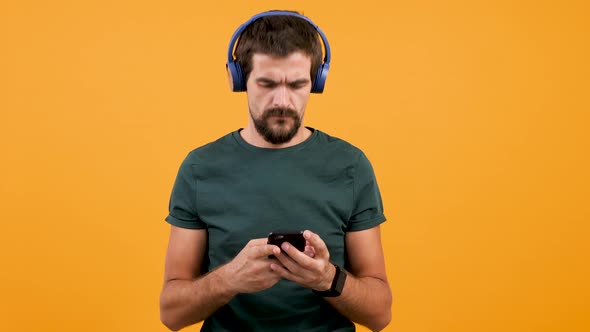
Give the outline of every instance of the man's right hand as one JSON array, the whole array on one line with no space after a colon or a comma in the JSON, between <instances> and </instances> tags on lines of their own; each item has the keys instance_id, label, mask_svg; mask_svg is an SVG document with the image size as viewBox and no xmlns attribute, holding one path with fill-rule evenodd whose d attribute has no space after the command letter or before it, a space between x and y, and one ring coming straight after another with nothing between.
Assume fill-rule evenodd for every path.
<instances>
[{"instance_id":1,"label":"man's right hand","mask_svg":"<svg viewBox=\"0 0 590 332\"><path fill-rule=\"evenodd\" d=\"M224 279L227 283L228 287L238 293L254 293L271 287L277 283L282 277L270 268L271 263L277 263L276 259L267 258L269 255L273 255L273 249L278 248L277 246L267 244L267 238L262 238L249 241L233 260L222 267Z\"/></svg>"}]
</instances>

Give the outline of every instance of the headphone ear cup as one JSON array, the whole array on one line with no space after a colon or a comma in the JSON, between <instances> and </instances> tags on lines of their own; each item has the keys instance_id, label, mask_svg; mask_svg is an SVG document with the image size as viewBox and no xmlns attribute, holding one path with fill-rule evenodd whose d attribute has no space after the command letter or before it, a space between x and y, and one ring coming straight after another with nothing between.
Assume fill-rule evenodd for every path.
<instances>
[{"instance_id":1,"label":"headphone ear cup","mask_svg":"<svg viewBox=\"0 0 590 332\"><path fill-rule=\"evenodd\" d=\"M315 78L312 86L311 93L323 93L323 92L329 69L329 63L324 63L319 66L319 67Z\"/></svg>"},{"instance_id":2,"label":"headphone ear cup","mask_svg":"<svg viewBox=\"0 0 590 332\"><path fill-rule=\"evenodd\" d=\"M234 61L228 63L227 66L228 71L231 77L232 89L235 93L236 92L246 91L246 84L245 79L242 68L239 63Z\"/></svg>"}]
</instances>

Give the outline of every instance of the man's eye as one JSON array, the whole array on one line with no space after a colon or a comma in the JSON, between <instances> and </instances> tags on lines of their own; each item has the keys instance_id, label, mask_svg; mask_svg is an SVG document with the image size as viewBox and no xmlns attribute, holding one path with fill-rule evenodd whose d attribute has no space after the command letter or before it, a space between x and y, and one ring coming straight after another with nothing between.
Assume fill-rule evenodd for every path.
<instances>
[{"instance_id":1,"label":"man's eye","mask_svg":"<svg viewBox=\"0 0 590 332\"><path fill-rule=\"evenodd\" d=\"M296 84L291 84L289 85L291 89L299 89L305 86L305 84L303 83L294 83Z\"/></svg>"}]
</instances>

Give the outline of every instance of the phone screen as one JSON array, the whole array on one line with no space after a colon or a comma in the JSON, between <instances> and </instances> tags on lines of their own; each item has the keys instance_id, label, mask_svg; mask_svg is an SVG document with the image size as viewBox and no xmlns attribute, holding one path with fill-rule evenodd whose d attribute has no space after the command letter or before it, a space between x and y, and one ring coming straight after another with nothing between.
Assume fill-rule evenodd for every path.
<instances>
[{"instance_id":1,"label":"phone screen","mask_svg":"<svg viewBox=\"0 0 590 332\"><path fill-rule=\"evenodd\" d=\"M278 230L272 232L268 235L268 239L267 243L270 244L276 245L280 247L283 242L288 242L300 251L304 252L306 241L303 235L303 231L295 230Z\"/></svg>"}]
</instances>

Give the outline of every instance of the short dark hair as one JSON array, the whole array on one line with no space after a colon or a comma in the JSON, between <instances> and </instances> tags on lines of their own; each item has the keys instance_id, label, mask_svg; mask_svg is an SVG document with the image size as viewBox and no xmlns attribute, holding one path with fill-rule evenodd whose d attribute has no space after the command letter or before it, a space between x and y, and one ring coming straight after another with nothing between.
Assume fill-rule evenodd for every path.
<instances>
[{"instance_id":1,"label":"short dark hair","mask_svg":"<svg viewBox=\"0 0 590 332\"><path fill-rule=\"evenodd\" d=\"M259 18L253 22L242 32L236 45L235 54L236 60L240 65L244 72L246 82L252 69L252 60L253 54L258 53L272 56L285 57L299 50L311 58L311 64L310 75L313 83L319 67L322 62L322 46L319 40L318 33L314 26L304 19L296 16L284 15L272 15Z\"/></svg>"}]
</instances>

